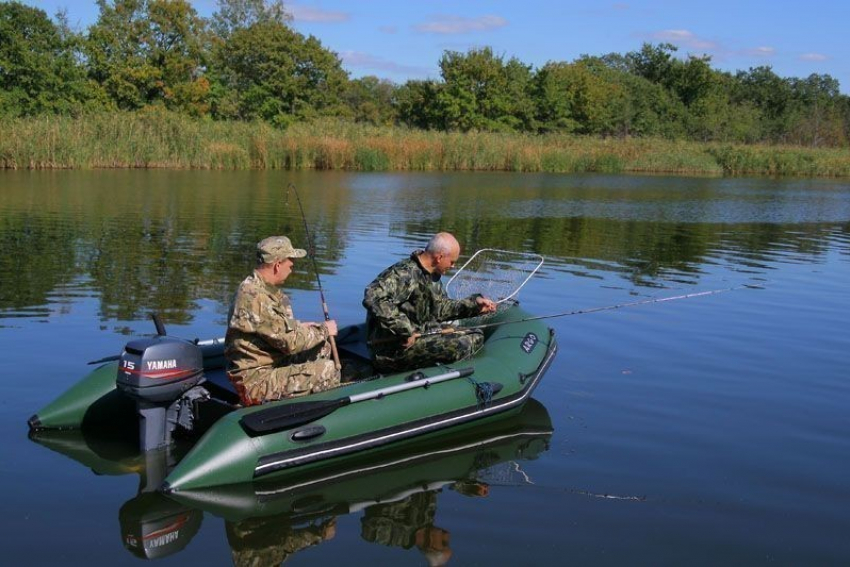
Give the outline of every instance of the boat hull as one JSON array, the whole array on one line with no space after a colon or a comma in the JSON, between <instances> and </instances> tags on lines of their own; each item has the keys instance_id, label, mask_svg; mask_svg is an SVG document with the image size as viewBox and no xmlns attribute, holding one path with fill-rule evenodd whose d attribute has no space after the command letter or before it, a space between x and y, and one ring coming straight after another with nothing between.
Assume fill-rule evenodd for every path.
<instances>
[{"instance_id":1,"label":"boat hull","mask_svg":"<svg viewBox=\"0 0 850 567\"><path fill-rule=\"evenodd\" d=\"M485 484L489 477L501 471L519 469L518 462L533 460L547 450L553 430L551 420L544 406L532 398L516 415L486 426L475 427L466 432L452 430L447 439L420 440L407 447L389 450L380 458L363 455L345 465L324 467L319 471L254 482L188 490L170 494L170 498L196 509L201 509L233 522L254 518L283 517L301 521L334 513L354 513L379 503L397 502L414 493L479 482Z\"/></svg>"},{"instance_id":2,"label":"boat hull","mask_svg":"<svg viewBox=\"0 0 850 567\"><path fill-rule=\"evenodd\" d=\"M529 314L515 305L488 320L484 345L472 358L460 362L347 383L338 388L297 399L283 400L241 409L223 368L223 344L219 339L202 343L205 382L201 385L212 393L211 400L198 402L190 437L197 440L166 477L161 490L172 492L307 474L321 467L349 463L361 457L369 457L517 414L528 400L558 351L553 331L537 320L527 321ZM133 431L138 418L135 402L115 388L118 361L106 362L29 419L31 431L78 429L95 434L113 429L120 422L121 430ZM364 325L342 328L338 341L341 356L367 365ZM252 423L276 420L283 415L286 427L255 428ZM311 404L329 409L318 414L298 412ZM308 416L292 421L293 414Z\"/></svg>"},{"instance_id":3,"label":"boat hull","mask_svg":"<svg viewBox=\"0 0 850 567\"><path fill-rule=\"evenodd\" d=\"M386 447L398 447L412 441L438 435L445 430L457 430L517 413L530 397L555 355L557 347L553 332L538 321L498 325L487 338L484 347L471 359L451 365L418 370L427 378L454 369L471 367L474 371L471 377L450 380L424 388L418 388L341 407L328 415L304 425L263 435L250 435L242 418L254 412L268 411L268 405L284 412L287 406L296 406L304 401L290 400L235 411L221 419L199 442L166 479L163 489L169 492L271 478L318 468L329 462L344 462L356 455L379 452ZM410 379L411 373L407 372L349 385L311 396L310 401L331 401L360 395L372 390L399 386ZM508 320L521 320L527 314L517 307L500 316ZM482 399L481 390L499 390L490 397Z\"/></svg>"}]
</instances>

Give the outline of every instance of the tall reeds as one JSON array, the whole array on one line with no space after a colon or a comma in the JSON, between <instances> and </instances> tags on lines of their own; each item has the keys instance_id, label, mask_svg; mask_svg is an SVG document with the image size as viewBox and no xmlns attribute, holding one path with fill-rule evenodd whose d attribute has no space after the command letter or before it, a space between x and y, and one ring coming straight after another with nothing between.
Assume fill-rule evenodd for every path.
<instances>
[{"instance_id":1,"label":"tall reeds","mask_svg":"<svg viewBox=\"0 0 850 567\"><path fill-rule=\"evenodd\" d=\"M717 144L657 139L604 139L551 134L539 135L472 132L450 133L399 128L368 126L333 120L294 124L284 131L263 123L223 122L192 118L153 107L139 112L100 113L73 118L52 116L7 120L0 125L0 168L138 168L269 169L331 169L373 171L450 171L589 172L613 173L636 172L694 174L755 174L801 176L850 176L850 154L847 150Z\"/></svg>"}]
</instances>

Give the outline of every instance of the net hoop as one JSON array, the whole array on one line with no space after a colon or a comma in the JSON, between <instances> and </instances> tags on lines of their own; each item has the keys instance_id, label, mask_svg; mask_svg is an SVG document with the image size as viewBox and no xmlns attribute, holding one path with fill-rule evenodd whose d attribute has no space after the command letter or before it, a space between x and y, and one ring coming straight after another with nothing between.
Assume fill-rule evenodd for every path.
<instances>
[{"instance_id":1,"label":"net hoop","mask_svg":"<svg viewBox=\"0 0 850 567\"><path fill-rule=\"evenodd\" d=\"M543 256L533 253L519 252L490 248L485 248L477 251L456 271L445 287L447 295L454 299L460 299L478 292L498 304L512 300L544 263Z\"/></svg>"}]
</instances>

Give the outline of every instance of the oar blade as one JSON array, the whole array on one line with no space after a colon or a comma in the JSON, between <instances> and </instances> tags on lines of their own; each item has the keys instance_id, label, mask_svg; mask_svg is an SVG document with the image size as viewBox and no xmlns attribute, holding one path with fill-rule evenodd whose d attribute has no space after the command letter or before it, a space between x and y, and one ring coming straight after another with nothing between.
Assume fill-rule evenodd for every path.
<instances>
[{"instance_id":1,"label":"oar blade","mask_svg":"<svg viewBox=\"0 0 850 567\"><path fill-rule=\"evenodd\" d=\"M334 400L309 401L275 406L245 415L240 420L240 424L247 433L252 436L259 436L290 429L316 420L328 415L337 409L348 404L350 400L346 397Z\"/></svg>"}]
</instances>

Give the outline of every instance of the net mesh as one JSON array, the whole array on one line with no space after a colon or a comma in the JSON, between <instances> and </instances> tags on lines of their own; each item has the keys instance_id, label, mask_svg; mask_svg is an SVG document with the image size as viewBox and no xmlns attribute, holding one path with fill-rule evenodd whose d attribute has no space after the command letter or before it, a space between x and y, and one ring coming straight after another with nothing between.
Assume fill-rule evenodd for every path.
<instances>
[{"instance_id":1,"label":"net mesh","mask_svg":"<svg viewBox=\"0 0 850 567\"><path fill-rule=\"evenodd\" d=\"M453 276L446 285L446 294L453 299L461 299L473 294L479 293L497 303L499 310L506 308L512 303L507 300L514 299L520 290L541 266L544 260L542 256L532 253L515 252L488 248L477 251Z\"/></svg>"},{"instance_id":2,"label":"net mesh","mask_svg":"<svg viewBox=\"0 0 850 567\"><path fill-rule=\"evenodd\" d=\"M512 461L503 462L479 471L476 475L477 480L485 483L490 486L517 486L525 484L535 484L530 477L522 468L519 462L511 460Z\"/></svg>"}]
</instances>

